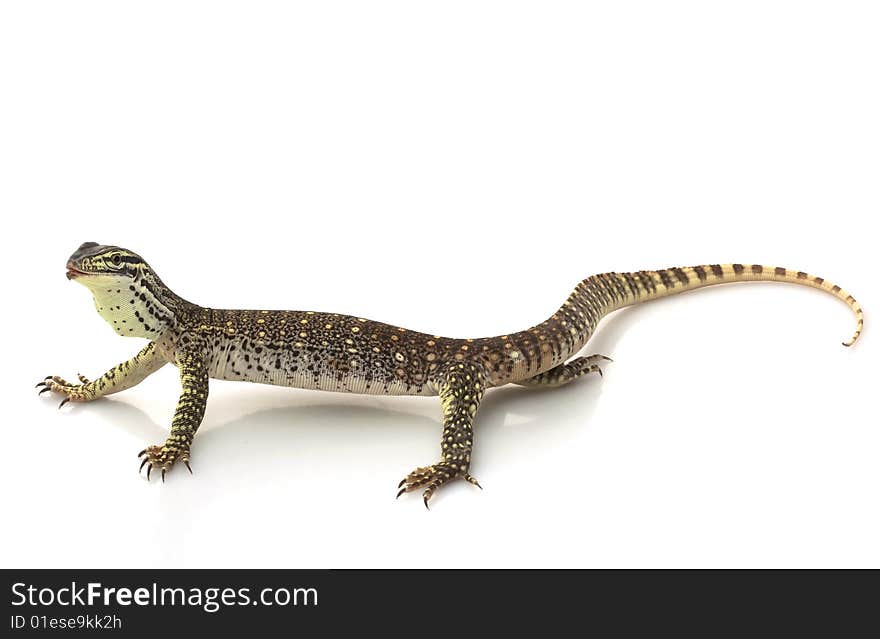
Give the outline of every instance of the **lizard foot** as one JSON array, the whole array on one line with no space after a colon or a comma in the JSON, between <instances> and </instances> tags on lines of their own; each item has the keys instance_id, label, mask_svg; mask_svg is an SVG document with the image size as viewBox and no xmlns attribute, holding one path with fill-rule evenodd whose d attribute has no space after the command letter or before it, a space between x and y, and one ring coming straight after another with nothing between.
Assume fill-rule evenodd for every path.
<instances>
[{"instance_id":1,"label":"lizard foot","mask_svg":"<svg viewBox=\"0 0 880 639\"><path fill-rule=\"evenodd\" d=\"M147 447L138 454L138 458L143 458L139 469L139 473L146 464L147 470L146 476L149 481L153 467L161 470L162 481L164 482L166 471L170 469L176 461L180 461L184 464L192 475L192 469L189 463L190 454L188 445L182 445L170 438L162 445L156 445Z\"/></svg>"},{"instance_id":2,"label":"lizard foot","mask_svg":"<svg viewBox=\"0 0 880 639\"><path fill-rule=\"evenodd\" d=\"M35 386L42 389L37 393L40 395L48 391L66 395L59 405L60 408L69 401L80 402L90 401L93 398L86 388L90 381L81 375L78 375L81 384L73 384L58 376L48 376Z\"/></svg>"},{"instance_id":3,"label":"lizard foot","mask_svg":"<svg viewBox=\"0 0 880 639\"><path fill-rule=\"evenodd\" d=\"M441 486L456 479L462 479L482 489L478 481L464 470L460 470L445 463L439 463L428 467L419 467L404 478L398 485L399 491L397 495L398 499L403 493L410 492L425 487L427 488L423 493L423 500L426 508L429 508L428 503L436 490Z\"/></svg>"}]
</instances>

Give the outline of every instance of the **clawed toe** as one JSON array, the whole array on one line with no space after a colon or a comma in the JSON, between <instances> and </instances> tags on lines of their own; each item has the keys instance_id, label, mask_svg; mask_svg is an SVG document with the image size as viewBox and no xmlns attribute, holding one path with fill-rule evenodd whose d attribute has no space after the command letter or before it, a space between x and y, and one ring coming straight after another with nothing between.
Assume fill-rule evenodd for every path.
<instances>
[{"instance_id":1,"label":"clawed toe","mask_svg":"<svg viewBox=\"0 0 880 639\"><path fill-rule=\"evenodd\" d=\"M462 470L457 470L452 466L442 463L426 467L419 467L404 478L398 485L399 490L396 496L398 498L405 493L424 488L423 499L425 507L429 509L429 501L437 489L449 482L456 479L463 479L481 489L483 488L474 477Z\"/></svg>"},{"instance_id":2,"label":"clawed toe","mask_svg":"<svg viewBox=\"0 0 880 639\"><path fill-rule=\"evenodd\" d=\"M138 453L138 458L143 458L138 470L139 474L146 465L147 469L146 476L149 482L152 469L155 468L161 471L161 478L164 483L166 473L173 466L176 461L182 461L192 475L193 473L189 460L189 454L188 449L184 450L166 445L157 445L147 447Z\"/></svg>"},{"instance_id":3,"label":"clawed toe","mask_svg":"<svg viewBox=\"0 0 880 639\"><path fill-rule=\"evenodd\" d=\"M84 382L83 385L75 385L58 376L46 376L44 379L36 384L34 388L39 388L38 396L49 391L56 392L65 396L59 405L60 408L70 401L87 401L90 397L83 387L88 381L80 375L80 380Z\"/></svg>"}]
</instances>

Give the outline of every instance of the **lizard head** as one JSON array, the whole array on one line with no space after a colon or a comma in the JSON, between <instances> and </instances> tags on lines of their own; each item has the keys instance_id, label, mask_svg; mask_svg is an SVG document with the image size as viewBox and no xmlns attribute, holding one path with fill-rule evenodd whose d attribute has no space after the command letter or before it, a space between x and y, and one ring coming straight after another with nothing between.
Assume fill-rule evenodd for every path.
<instances>
[{"instance_id":1,"label":"lizard head","mask_svg":"<svg viewBox=\"0 0 880 639\"><path fill-rule=\"evenodd\" d=\"M138 255L121 247L102 245L92 242L86 242L81 245L70 257L67 263L67 279L77 279L86 286L99 282L121 282L127 279L136 279L136 272L141 266L149 268L144 260Z\"/></svg>"},{"instance_id":2,"label":"lizard head","mask_svg":"<svg viewBox=\"0 0 880 639\"><path fill-rule=\"evenodd\" d=\"M97 311L119 335L155 339L173 322L176 310L182 301L165 286L143 258L131 251L120 247L87 242L81 245L70 257L67 263L67 278L87 287L92 292Z\"/></svg>"}]
</instances>

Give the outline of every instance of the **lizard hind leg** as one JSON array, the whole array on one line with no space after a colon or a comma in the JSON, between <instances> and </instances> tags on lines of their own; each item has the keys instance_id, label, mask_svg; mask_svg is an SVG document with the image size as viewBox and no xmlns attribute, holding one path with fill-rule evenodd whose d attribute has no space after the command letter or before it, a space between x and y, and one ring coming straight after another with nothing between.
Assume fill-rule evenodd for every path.
<instances>
[{"instance_id":1,"label":"lizard hind leg","mask_svg":"<svg viewBox=\"0 0 880 639\"><path fill-rule=\"evenodd\" d=\"M443 436L441 444L442 461L429 466L416 468L399 483L397 496L424 488L423 500L427 509L429 501L437 489L453 480L462 479L478 487L482 488L475 478L468 473L473 445L473 421L486 387L486 375L478 365L469 363L455 363L447 369L440 384L440 395L443 412Z\"/></svg>"},{"instance_id":2,"label":"lizard hind leg","mask_svg":"<svg viewBox=\"0 0 880 639\"><path fill-rule=\"evenodd\" d=\"M600 366L601 361L613 361L607 356L595 354L594 355L579 357L567 363L562 364L528 379L515 383L519 385L531 388L555 388L565 385L591 373L597 373L602 376L603 372Z\"/></svg>"}]
</instances>

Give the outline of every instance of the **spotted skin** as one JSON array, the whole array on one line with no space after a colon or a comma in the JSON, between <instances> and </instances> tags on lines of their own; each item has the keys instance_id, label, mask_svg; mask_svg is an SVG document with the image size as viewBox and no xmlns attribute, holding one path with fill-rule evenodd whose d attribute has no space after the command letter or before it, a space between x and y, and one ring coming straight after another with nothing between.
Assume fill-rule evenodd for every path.
<instances>
[{"instance_id":1,"label":"spotted skin","mask_svg":"<svg viewBox=\"0 0 880 639\"><path fill-rule=\"evenodd\" d=\"M160 468L163 481L167 470L177 461L183 462L192 473L189 462L191 444L204 415L208 394L208 374L205 362L205 349L200 340L196 340L182 347L177 363L179 369L182 390L172 422L170 433L164 444L150 446L139 453L138 457L143 457L141 468L146 465L148 478L152 468Z\"/></svg>"},{"instance_id":2,"label":"spotted skin","mask_svg":"<svg viewBox=\"0 0 880 639\"><path fill-rule=\"evenodd\" d=\"M759 265L719 264L625 273L602 273L581 281L564 303L548 320L519 333L476 339L444 338L349 315L308 311L225 310L206 308L186 301L170 290L139 255L123 248L86 242L68 259L68 277L88 287L93 295L97 311L118 335L150 339L150 343L132 359L117 366L93 382L83 378L75 385L51 376L37 386L65 396L65 401L89 401L136 385L168 361L179 367L182 391L167 441L142 450L141 467L166 473L178 461L189 467L191 444L204 415L209 378L252 382L298 388L379 395L440 395L443 426L440 461L410 472L399 485L400 494L421 489L425 505L440 487L459 478L480 486L470 473L474 419L486 389L511 383L533 388L556 388L592 373L600 373L601 354L575 358L604 316L622 307L712 285L755 280L790 282L824 290L848 304L856 316L857 330L845 346L853 345L863 329L863 312L854 298L835 284L803 272Z\"/></svg>"},{"instance_id":3,"label":"spotted skin","mask_svg":"<svg viewBox=\"0 0 880 639\"><path fill-rule=\"evenodd\" d=\"M441 443L442 457L441 461L430 466L417 468L400 482L398 497L403 493L424 488L423 498L426 508L431 497L439 487L455 479L462 478L479 487L477 480L468 473L470 465L473 446L473 422L488 381L483 367L474 363L456 362L447 366L440 374L439 394L441 401L444 429Z\"/></svg>"},{"instance_id":4,"label":"spotted skin","mask_svg":"<svg viewBox=\"0 0 880 639\"><path fill-rule=\"evenodd\" d=\"M166 364L167 360L158 353L155 342L151 342L131 359L121 363L114 367L94 381L90 381L82 375L77 375L81 384L73 384L57 376L49 376L36 385L42 388L40 393L51 391L61 394L65 396L62 405L70 401L77 402L83 402L92 401L101 397L122 391L132 387Z\"/></svg>"}]
</instances>

